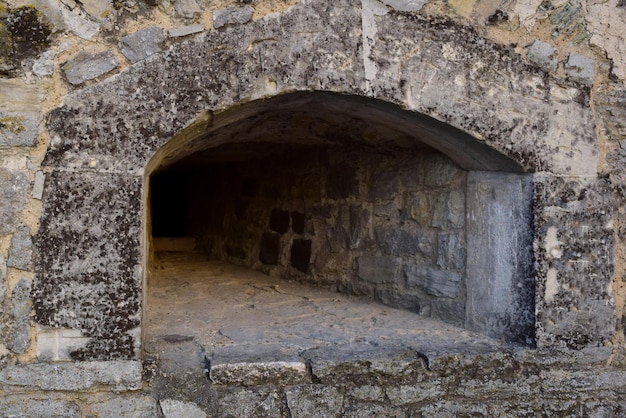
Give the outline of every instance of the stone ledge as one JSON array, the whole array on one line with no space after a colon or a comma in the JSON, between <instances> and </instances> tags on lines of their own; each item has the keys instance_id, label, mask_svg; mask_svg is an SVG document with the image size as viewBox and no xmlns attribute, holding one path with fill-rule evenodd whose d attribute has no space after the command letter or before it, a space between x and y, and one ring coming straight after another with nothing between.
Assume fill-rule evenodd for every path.
<instances>
[{"instance_id":1,"label":"stone ledge","mask_svg":"<svg viewBox=\"0 0 626 418\"><path fill-rule=\"evenodd\" d=\"M0 371L0 385L3 391L10 391L11 387L30 388L43 390L76 391L87 390L104 386L113 391L139 390L142 386L142 367L139 361L131 360L127 361L106 361L44 364L40 363L10 366Z\"/></svg>"}]
</instances>

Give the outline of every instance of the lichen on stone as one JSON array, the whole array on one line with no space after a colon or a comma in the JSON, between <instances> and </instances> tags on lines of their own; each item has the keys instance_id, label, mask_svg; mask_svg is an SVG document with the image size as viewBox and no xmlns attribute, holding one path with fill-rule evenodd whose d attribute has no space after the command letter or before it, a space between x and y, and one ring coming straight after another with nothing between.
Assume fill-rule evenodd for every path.
<instances>
[{"instance_id":1,"label":"lichen on stone","mask_svg":"<svg viewBox=\"0 0 626 418\"><path fill-rule=\"evenodd\" d=\"M18 116L20 117L14 116L4 116L0 115L0 131L6 130L12 133L17 134L25 130L23 123L24 117Z\"/></svg>"}]
</instances>

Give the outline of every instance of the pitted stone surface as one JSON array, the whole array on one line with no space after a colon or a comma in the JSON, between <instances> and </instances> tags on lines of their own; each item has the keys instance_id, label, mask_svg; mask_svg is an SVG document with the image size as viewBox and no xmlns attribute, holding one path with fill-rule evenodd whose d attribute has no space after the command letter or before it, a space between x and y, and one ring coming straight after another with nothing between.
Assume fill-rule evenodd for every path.
<instances>
[{"instance_id":1,"label":"pitted stone surface","mask_svg":"<svg viewBox=\"0 0 626 418\"><path fill-rule=\"evenodd\" d=\"M90 389L102 385L117 391L134 390L141 388L142 376L142 367L139 361L108 361L106 362L85 362L63 363L36 363L25 365L9 366L0 371L0 383L5 391L18 391L24 388L38 388L42 390L65 391L73 391Z\"/></svg>"},{"instance_id":2,"label":"pitted stone surface","mask_svg":"<svg viewBox=\"0 0 626 418\"><path fill-rule=\"evenodd\" d=\"M9 248L9 253L7 262L7 266L16 268L22 270L30 270L33 265L33 243L29 228L26 226L20 226L11 239L11 244Z\"/></svg>"},{"instance_id":3,"label":"pitted stone surface","mask_svg":"<svg viewBox=\"0 0 626 418\"><path fill-rule=\"evenodd\" d=\"M53 418L78 418L82 417L79 405L72 401L53 399L35 399L31 397L21 397L3 396L0 400L0 415L4 417L30 417Z\"/></svg>"},{"instance_id":4,"label":"pitted stone surface","mask_svg":"<svg viewBox=\"0 0 626 418\"><path fill-rule=\"evenodd\" d=\"M48 182L48 190L43 203L46 216L42 219L36 240L35 279L33 294L36 321L41 325L82 330L85 337L94 337L87 347L72 353L73 359L89 359L134 358L137 344L133 331L139 324L141 278L136 268L140 263L139 242L141 220L139 216L125 216L139 213L141 180L132 176L116 174L52 172ZM58 310L50 310L49 306L56 306ZM80 316L79 312L90 312Z\"/></svg>"},{"instance_id":5,"label":"pitted stone surface","mask_svg":"<svg viewBox=\"0 0 626 418\"><path fill-rule=\"evenodd\" d=\"M616 324L615 308L610 288L614 265L614 256L612 252L614 236L612 214L614 206L613 195L607 191L608 185L605 179L574 178L543 175L535 177L536 196L535 201L535 241L538 246L536 252L537 262L537 302L538 342L543 346L553 344L564 345L570 348L581 348L591 343L597 344L607 340L614 332Z\"/></svg>"},{"instance_id":6,"label":"pitted stone surface","mask_svg":"<svg viewBox=\"0 0 626 418\"><path fill-rule=\"evenodd\" d=\"M30 338L30 316L32 305L30 297L31 285L28 280L22 278L17 284L12 293L12 313L14 320L10 344L10 349L16 353L24 353L29 346Z\"/></svg>"},{"instance_id":7,"label":"pitted stone surface","mask_svg":"<svg viewBox=\"0 0 626 418\"><path fill-rule=\"evenodd\" d=\"M0 235L5 235L15 231L18 223L18 217L22 209L27 202L27 191L29 187L29 182L28 177L25 172L10 170L0 167L0 219L3 219L0 223Z\"/></svg>"}]
</instances>

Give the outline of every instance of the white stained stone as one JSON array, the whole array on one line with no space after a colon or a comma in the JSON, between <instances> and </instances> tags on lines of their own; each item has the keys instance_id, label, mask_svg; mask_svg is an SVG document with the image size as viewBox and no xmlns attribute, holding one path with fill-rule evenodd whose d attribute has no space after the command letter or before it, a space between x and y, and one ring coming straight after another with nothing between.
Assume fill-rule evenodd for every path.
<instances>
[{"instance_id":1,"label":"white stained stone","mask_svg":"<svg viewBox=\"0 0 626 418\"><path fill-rule=\"evenodd\" d=\"M540 40L536 40L528 49L528 59L541 68L547 71L554 71L557 69L558 59L558 52L556 48L549 44Z\"/></svg>"},{"instance_id":2,"label":"white stained stone","mask_svg":"<svg viewBox=\"0 0 626 418\"><path fill-rule=\"evenodd\" d=\"M396 10L404 12L410 12L419 11L423 6L426 2L426 0L381 0L384 4L391 7Z\"/></svg>"},{"instance_id":3,"label":"white stained stone","mask_svg":"<svg viewBox=\"0 0 626 418\"><path fill-rule=\"evenodd\" d=\"M33 184L32 197L39 200L41 200L42 199L45 180L45 175L42 171L38 171L35 173L34 186Z\"/></svg>"},{"instance_id":4,"label":"white stained stone","mask_svg":"<svg viewBox=\"0 0 626 418\"><path fill-rule=\"evenodd\" d=\"M94 37L99 32L100 28L99 24L88 19L81 17L77 12L69 10L65 8L61 8L63 19L68 30L75 34L77 36L83 39L88 40Z\"/></svg>"},{"instance_id":5,"label":"white stained stone","mask_svg":"<svg viewBox=\"0 0 626 418\"><path fill-rule=\"evenodd\" d=\"M163 414L165 418L205 418L208 416L194 403L190 402L186 402L170 399L164 399L159 401Z\"/></svg>"},{"instance_id":6,"label":"white stained stone","mask_svg":"<svg viewBox=\"0 0 626 418\"><path fill-rule=\"evenodd\" d=\"M576 54L570 54L568 60L565 65L565 70L567 75L587 85L591 85L593 83L594 75L594 60L584 56Z\"/></svg>"},{"instance_id":7,"label":"white stained stone","mask_svg":"<svg viewBox=\"0 0 626 418\"><path fill-rule=\"evenodd\" d=\"M204 25L200 24L193 24L195 25L190 25L178 28L170 29L169 28L168 33L170 38L187 36L188 35L198 33L204 31Z\"/></svg>"}]
</instances>

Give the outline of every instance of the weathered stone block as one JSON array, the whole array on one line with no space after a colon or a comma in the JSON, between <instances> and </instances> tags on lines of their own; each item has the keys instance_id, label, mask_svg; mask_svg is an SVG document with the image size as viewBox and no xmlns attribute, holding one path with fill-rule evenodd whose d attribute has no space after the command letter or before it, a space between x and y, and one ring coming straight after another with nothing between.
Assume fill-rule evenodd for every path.
<instances>
[{"instance_id":1,"label":"weathered stone block","mask_svg":"<svg viewBox=\"0 0 626 418\"><path fill-rule=\"evenodd\" d=\"M606 180L598 178L561 177L544 174L535 176L535 255L537 262L537 334L538 345L562 344L570 348L577 349L609 340L615 331L617 317L610 289L614 272L614 238L613 219L614 197Z\"/></svg>"},{"instance_id":2,"label":"weathered stone block","mask_svg":"<svg viewBox=\"0 0 626 418\"><path fill-rule=\"evenodd\" d=\"M0 253L0 305L4 302L5 294L7 289L6 288L6 278L7 268L6 263L4 258Z\"/></svg>"},{"instance_id":3,"label":"weathered stone block","mask_svg":"<svg viewBox=\"0 0 626 418\"><path fill-rule=\"evenodd\" d=\"M408 256L429 258L433 255L434 249L434 245L429 234L419 231L414 231L402 229L395 227L389 227L379 226L375 228L375 234L380 246L386 254L398 256Z\"/></svg>"},{"instance_id":4,"label":"weathered stone block","mask_svg":"<svg viewBox=\"0 0 626 418\"><path fill-rule=\"evenodd\" d=\"M170 29L169 28L168 33L170 38L182 37L201 32L205 29L204 25L200 24L196 24L192 25L188 25L183 27Z\"/></svg>"},{"instance_id":5,"label":"weathered stone block","mask_svg":"<svg viewBox=\"0 0 626 418\"><path fill-rule=\"evenodd\" d=\"M254 13L254 7L247 5L242 7L230 7L223 9L217 10L213 12L213 26L217 29L229 25L244 24L251 20Z\"/></svg>"},{"instance_id":6,"label":"weathered stone block","mask_svg":"<svg viewBox=\"0 0 626 418\"><path fill-rule=\"evenodd\" d=\"M431 207L431 196L425 193L414 193L408 195L406 199L405 212L408 218L417 222L420 226L425 227L430 225L433 213Z\"/></svg>"},{"instance_id":7,"label":"weathered stone block","mask_svg":"<svg viewBox=\"0 0 626 418\"><path fill-rule=\"evenodd\" d=\"M386 256L360 256L357 261L358 262L357 273L358 277L370 283L378 284L389 283L397 283L401 265L398 259Z\"/></svg>"},{"instance_id":8,"label":"weathered stone block","mask_svg":"<svg viewBox=\"0 0 626 418\"><path fill-rule=\"evenodd\" d=\"M424 172L424 182L426 186L435 187L441 187L450 184L459 171L459 167L448 158L441 154L431 154L426 158Z\"/></svg>"},{"instance_id":9,"label":"weathered stone block","mask_svg":"<svg viewBox=\"0 0 626 418\"><path fill-rule=\"evenodd\" d=\"M142 29L134 33L121 38L119 42L119 46L121 51L128 60L133 64L161 51L161 44L165 39L162 29L155 26L150 26Z\"/></svg>"},{"instance_id":10,"label":"weathered stone block","mask_svg":"<svg viewBox=\"0 0 626 418\"><path fill-rule=\"evenodd\" d=\"M13 267L22 270L30 270L33 266L33 242L30 233L30 229L26 226L21 226L16 233L12 235L7 264L9 267Z\"/></svg>"},{"instance_id":11,"label":"weathered stone block","mask_svg":"<svg viewBox=\"0 0 626 418\"><path fill-rule=\"evenodd\" d=\"M75 418L79 418L83 416L79 407L75 402L57 399L37 399L34 397L12 396L3 396L0 400L0 415L4 417L27 417L56 418L60 417Z\"/></svg>"},{"instance_id":12,"label":"weathered stone block","mask_svg":"<svg viewBox=\"0 0 626 418\"><path fill-rule=\"evenodd\" d=\"M247 389L231 390L221 392L218 399L220 416L259 417L284 417L288 416L283 394L277 390L262 388Z\"/></svg>"},{"instance_id":13,"label":"weathered stone block","mask_svg":"<svg viewBox=\"0 0 626 418\"><path fill-rule=\"evenodd\" d=\"M432 221L431 224L433 227L446 229L449 228L461 228L465 226L465 194L462 190L454 189L440 194L436 199L433 209Z\"/></svg>"},{"instance_id":14,"label":"weathered stone block","mask_svg":"<svg viewBox=\"0 0 626 418\"><path fill-rule=\"evenodd\" d=\"M8 147L12 146L23 147L32 147L36 145L38 140L39 128L41 121L41 117L38 113L28 112L0 112L0 147Z\"/></svg>"},{"instance_id":15,"label":"weathered stone block","mask_svg":"<svg viewBox=\"0 0 626 418\"><path fill-rule=\"evenodd\" d=\"M31 194L33 198L40 200L42 199L45 180L45 175L42 171L38 171L35 173L35 177L32 192Z\"/></svg>"},{"instance_id":16,"label":"weathered stone block","mask_svg":"<svg viewBox=\"0 0 626 418\"><path fill-rule=\"evenodd\" d=\"M577 54L571 53L565 65L565 71L568 76L587 85L592 85L595 76L594 65L594 60L590 58Z\"/></svg>"},{"instance_id":17,"label":"weathered stone block","mask_svg":"<svg viewBox=\"0 0 626 418\"><path fill-rule=\"evenodd\" d=\"M19 214L28 200L27 196L29 185L29 180L27 174L22 172L10 170L0 167L0 219L3 219L0 223L0 236L14 232L17 226Z\"/></svg>"},{"instance_id":18,"label":"weathered stone block","mask_svg":"<svg viewBox=\"0 0 626 418\"><path fill-rule=\"evenodd\" d=\"M436 269L419 265L405 265L404 270L404 275L406 279L407 287L412 288L418 288L423 290L428 294L439 297L456 298L459 292L462 280L461 275L455 272Z\"/></svg>"},{"instance_id":19,"label":"weathered stone block","mask_svg":"<svg viewBox=\"0 0 626 418\"><path fill-rule=\"evenodd\" d=\"M161 399L159 402L164 418L176 418L180 417L199 418L206 418L207 414L198 407L198 405L192 402L187 402L171 399Z\"/></svg>"},{"instance_id":20,"label":"weathered stone block","mask_svg":"<svg viewBox=\"0 0 626 418\"><path fill-rule=\"evenodd\" d=\"M50 364L40 363L10 366L0 371L0 383L8 387L35 388L42 390L76 391L90 389L101 385L117 391L136 390L141 388L142 376L142 367L139 361L107 361L105 362L83 362Z\"/></svg>"},{"instance_id":21,"label":"weathered stone block","mask_svg":"<svg viewBox=\"0 0 626 418\"><path fill-rule=\"evenodd\" d=\"M343 401L343 397L335 387L329 387L318 385L305 385L292 388L286 391L287 403L291 418L305 418L310 416L313 411L320 416L329 417L339 416L342 409Z\"/></svg>"},{"instance_id":22,"label":"weathered stone block","mask_svg":"<svg viewBox=\"0 0 626 418\"><path fill-rule=\"evenodd\" d=\"M370 199L374 201L379 200L389 200L393 199L397 196L399 189L399 177L397 171L388 171L381 173L375 173L375 177L372 182L369 195Z\"/></svg>"},{"instance_id":23,"label":"weathered stone block","mask_svg":"<svg viewBox=\"0 0 626 418\"><path fill-rule=\"evenodd\" d=\"M535 291L533 261L532 239L533 213L532 209L533 189L532 177L525 175L484 172L470 172L468 176L467 197L467 325L469 329L481 331L491 336L531 344L534 339L534 310Z\"/></svg>"},{"instance_id":24,"label":"weathered stone block","mask_svg":"<svg viewBox=\"0 0 626 418\"><path fill-rule=\"evenodd\" d=\"M279 383L283 385L291 385L311 382L311 378L306 365L299 357L296 352L272 345L260 345L219 348L215 348L210 357L210 364L209 377L213 383L217 384L250 386Z\"/></svg>"},{"instance_id":25,"label":"weathered stone block","mask_svg":"<svg viewBox=\"0 0 626 418\"><path fill-rule=\"evenodd\" d=\"M36 346L37 358L41 361L72 361L72 354L80 349L84 349L92 339L84 336L80 330L76 330L60 328L49 328L38 326L37 329L37 348Z\"/></svg>"},{"instance_id":26,"label":"weathered stone block","mask_svg":"<svg viewBox=\"0 0 626 418\"><path fill-rule=\"evenodd\" d=\"M71 84L78 85L106 74L118 67L119 63L117 59L111 50L107 50L96 54L91 54L84 52L79 53L69 61L65 63L61 67L67 81Z\"/></svg>"},{"instance_id":27,"label":"weathered stone block","mask_svg":"<svg viewBox=\"0 0 626 418\"><path fill-rule=\"evenodd\" d=\"M31 285L28 280L22 278L17 284L12 293L12 313L14 320L12 326L11 341L9 341L9 348L15 353L21 354L25 352L29 345L30 339L30 316L32 304L30 297Z\"/></svg>"},{"instance_id":28,"label":"weathered stone block","mask_svg":"<svg viewBox=\"0 0 626 418\"><path fill-rule=\"evenodd\" d=\"M177 15L181 17L190 19L202 13L202 9L195 0L175 0L174 4L174 8Z\"/></svg>"},{"instance_id":29,"label":"weathered stone block","mask_svg":"<svg viewBox=\"0 0 626 418\"><path fill-rule=\"evenodd\" d=\"M529 47L527 55L529 60L541 68L547 71L556 71L558 62L558 50L554 46L540 40L535 40L531 46Z\"/></svg>"},{"instance_id":30,"label":"weathered stone block","mask_svg":"<svg viewBox=\"0 0 626 418\"><path fill-rule=\"evenodd\" d=\"M77 173L53 171L50 175L43 201L43 214L35 243L35 280L33 287L35 318L39 325L84 330L84 337L94 337L86 348L72 354L74 359L133 358L136 354L136 341L132 330L139 326L141 299L140 241L142 233L140 211L142 178L122 174L83 172Z\"/></svg>"},{"instance_id":31,"label":"weathered stone block","mask_svg":"<svg viewBox=\"0 0 626 418\"><path fill-rule=\"evenodd\" d=\"M158 416L158 409L156 400L148 396L141 396L113 395L101 400L101 396L93 400L88 401L86 406L85 415L89 416L104 417L135 418L146 418ZM190 417L193 415L185 415L184 416ZM161 407L163 411L163 405Z\"/></svg>"},{"instance_id":32,"label":"weathered stone block","mask_svg":"<svg viewBox=\"0 0 626 418\"><path fill-rule=\"evenodd\" d=\"M437 235L437 265L442 268L448 270L464 271L465 267L466 250L465 252L464 242L458 233L452 233L442 232Z\"/></svg>"}]
</instances>

